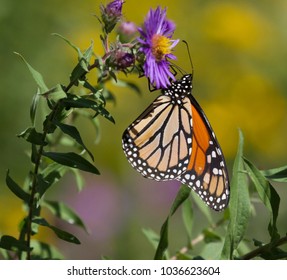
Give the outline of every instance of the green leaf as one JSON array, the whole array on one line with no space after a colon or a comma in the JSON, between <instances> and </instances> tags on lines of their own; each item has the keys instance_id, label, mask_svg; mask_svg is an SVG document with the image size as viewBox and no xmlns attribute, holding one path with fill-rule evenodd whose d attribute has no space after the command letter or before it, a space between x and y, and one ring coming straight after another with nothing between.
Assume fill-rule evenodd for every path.
<instances>
[{"instance_id":1,"label":"green leaf","mask_svg":"<svg viewBox=\"0 0 287 280\"><path fill-rule=\"evenodd\" d=\"M80 170L75 169L71 169L71 170L73 173L75 177L78 191L81 191L84 187L85 182L83 177L79 171Z\"/></svg>"},{"instance_id":2,"label":"green leaf","mask_svg":"<svg viewBox=\"0 0 287 280\"><path fill-rule=\"evenodd\" d=\"M160 238L158 244L154 258L154 260L161 260L169 258L166 256L168 245L168 233L169 217L168 217L163 224L161 228L160 234Z\"/></svg>"},{"instance_id":3,"label":"green leaf","mask_svg":"<svg viewBox=\"0 0 287 280\"><path fill-rule=\"evenodd\" d=\"M48 87L47 87L41 74L34 69L24 58L22 55L16 52L14 53L19 56L25 63L29 70L32 75L32 76L40 89L40 92L43 93L47 91L48 91Z\"/></svg>"},{"instance_id":4,"label":"green leaf","mask_svg":"<svg viewBox=\"0 0 287 280\"><path fill-rule=\"evenodd\" d=\"M67 170L67 167L54 162L53 162L46 167L40 175L39 173L37 177L38 181L38 191L40 195L41 198L49 188L56 183L63 177Z\"/></svg>"},{"instance_id":5,"label":"green leaf","mask_svg":"<svg viewBox=\"0 0 287 280\"><path fill-rule=\"evenodd\" d=\"M269 210L271 218L270 219L269 228L268 226L269 233L271 237L271 240L275 240L279 238L281 236L279 236L276 224L277 219L278 215L280 200L280 198L276 191L270 183L265 178L262 174L250 161L245 158L244 160L247 172L254 185L261 200L267 208Z\"/></svg>"},{"instance_id":6,"label":"green leaf","mask_svg":"<svg viewBox=\"0 0 287 280\"><path fill-rule=\"evenodd\" d=\"M94 43L92 40L91 43L89 47L87 48L83 54L83 57L80 58L80 63L83 69L87 72L89 71L89 62L93 54L93 51Z\"/></svg>"},{"instance_id":7,"label":"green leaf","mask_svg":"<svg viewBox=\"0 0 287 280\"><path fill-rule=\"evenodd\" d=\"M78 65L86 72L88 72L88 64L93 54L93 47L94 45L93 40L91 43L88 49L83 53L81 52L80 48L79 48L66 38L65 37L61 35L56 33L52 33L52 35L56 36L62 39L76 51L78 55L78 59L80 63ZM79 75L78 78L80 77Z\"/></svg>"},{"instance_id":8,"label":"green leaf","mask_svg":"<svg viewBox=\"0 0 287 280\"><path fill-rule=\"evenodd\" d=\"M190 199L186 199L182 205L182 213L184 225L189 239L189 244L192 239L193 220L193 212L192 203Z\"/></svg>"},{"instance_id":9,"label":"green leaf","mask_svg":"<svg viewBox=\"0 0 287 280\"><path fill-rule=\"evenodd\" d=\"M100 104L99 104L93 100L78 96L75 95L71 96L71 95L67 98L62 100L63 107L64 106L70 108L84 108L91 109L97 113L95 114L99 114L101 115L110 121L114 123L115 123L114 119L113 118L107 110Z\"/></svg>"},{"instance_id":10,"label":"green leaf","mask_svg":"<svg viewBox=\"0 0 287 280\"><path fill-rule=\"evenodd\" d=\"M204 229L203 232L204 238L204 242L207 243L216 242L221 241L221 237L213 231L209 229Z\"/></svg>"},{"instance_id":11,"label":"green leaf","mask_svg":"<svg viewBox=\"0 0 287 280\"><path fill-rule=\"evenodd\" d=\"M60 84L57 84L56 86L52 88L45 92L41 93L42 96L44 96L50 100L54 100L52 101L56 102L61 99L65 98L67 95Z\"/></svg>"},{"instance_id":12,"label":"green leaf","mask_svg":"<svg viewBox=\"0 0 287 280\"><path fill-rule=\"evenodd\" d=\"M64 257L58 250L58 249L51 245L37 240L32 239L34 240L31 240L31 245L33 249L33 252L32 259L49 260L55 260L64 259Z\"/></svg>"},{"instance_id":13,"label":"green leaf","mask_svg":"<svg viewBox=\"0 0 287 280\"><path fill-rule=\"evenodd\" d=\"M272 169L266 170L262 170L260 171L267 179L272 180L278 182L287 182L287 165L285 166L284 166Z\"/></svg>"},{"instance_id":14,"label":"green leaf","mask_svg":"<svg viewBox=\"0 0 287 280\"><path fill-rule=\"evenodd\" d=\"M36 113L40 98L40 97L39 93L40 95L39 88L37 92L34 96L33 95L32 102L30 108L30 118L33 128L35 125L35 119Z\"/></svg>"},{"instance_id":15,"label":"green leaf","mask_svg":"<svg viewBox=\"0 0 287 280\"><path fill-rule=\"evenodd\" d=\"M239 131L239 142L237 154L234 163L232 175L231 186L231 194L229 206L230 212L230 221L227 229L227 233L221 255L221 259L234 259L234 252L237 248L245 233L247 227L248 221L250 214L250 202L247 178L242 157L243 155L243 136L241 131Z\"/></svg>"},{"instance_id":16,"label":"green leaf","mask_svg":"<svg viewBox=\"0 0 287 280\"><path fill-rule=\"evenodd\" d=\"M43 155L60 164L74 168L80 169L80 170L92 173L99 175L100 174L97 168L92 164L79 155L72 152L66 153L46 152L44 152Z\"/></svg>"},{"instance_id":17,"label":"green leaf","mask_svg":"<svg viewBox=\"0 0 287 280\"><path fill-rule=\"evenodd\" d=\"M101 138L101 129L99 120L97 118L93 118L92 121L92 123L95 129L95 134L94 143L97 144L100 142Z\"/></svg>"},{"instance_id":18,"label":"green leaf","mask_svg":"<svg viewBox=\"0 0 287 280\"><path fill-rule=\"evenodd\" d=\"M117 82L117 77L114 71L110 70L109 69L109 74L114 81Z\"/></svg>"},{"instance_id":19,"label":"green leaf","mask_svg":"<svg viewBox=\"0 0 287 280\"><path fill-rule=\"evenodd\" d=\"M159 243L156 251L154 259L159 260L164 259L164 255L166 250L168 246L168 227L169 221L171 217L176 211L181 204L188 198L191 190L192 189L185 185L182 185L179 190L170 210L170 211L169 215L164 223L161 228L160 237Z\"/></svg>"},{"instance_id":20,"label":"green leaf","mask_svg":"<svg viewBox=\"0 0 287 280\"><path fill-rule=\"evenodd\" d=\"M94 161L94 159L93 155L87 148L83 142L79 132L77 128L73 126L65 124L58 122L54 121L55 125L59 127L63 133L67 134L68 135L74 139L77 143L85 149L93 161Z\"/></svg>"},{"instance_id":21,"label":"green leaf","mask_svg":"<svg viewBox=\"0 0 287 280\"><path fill-rule=\"evenodd\" d=\"M213 221L210 208L208 207L206 207L206 205L199 196L198 194L193 191L191 193L192 198L196 205L202 213L206 218L209 223L209 224L213 224Z\"/></svg>"},{"instance_id":22,"label":"green leaf","mask_svg":"<svg viewBox=\"0 0 287 280\"><path fill-rule=\"evenodd\" d=\"M82 57L82 54L79 48L73 44L73 43L63 36L57 33L52 33L51 35L58 37L62 39L69 45L77 52L79 57Z\"/></svg>"},{"instance_id":23,"label":"green leaf","mask_svg":"<svg viewBox=\"0 0 287 280\"><path fill-rule=\"evenodd\" d=\"M41 218L34 218L32 222L42 226L50 228L59 238L65 241L76 244L80 244L80 241L73 235L67 232L57 228L57 227L50 225L45 219Z\"/></svg>"},{"instance_id":24,"label":"green leaf","mask_svg":"<svg viewBox=\"0 0 287 280\"><path fill-rule=\"evenodd\" d=\"M89 72L89 62L93 53L93 43L92 41L88 49L83 53L82 54L81 50L67 39L61 35L56 33L51 34L62 39L72 47L77 53L79 62L73 70L71 75L70 80L73 84L77 85L77 83L79 79L81 80L86 73Z\"/></svg>"},{"instance_id":25,"label":"green leaf","mask_svg":"<svg viewBox=\"0 0 287 280\"><path fill-rule=\"evenodd\" d=\"M22 241L19 240L11 236L7 235L2 235L0 241L0 247L7 250L16 251L28 251L29 247L28 249L26 242Z\"/></svg>"},{"instance_id":26,"label":"green leaf","mask_svg":"<svg viewBox=\"0 0 287 280\"><path fill-rule=\"evenodd\" d=\"M43 206L50 210L54 215L70 224L76 225L82 228L87 232L88 232L86 227L80 217L69 207L62 202L55 201L51 201L45 200L42 205Z\"/></svg>"},{"instance_id":27,"label":"green leaf","mask_svg":"<svg viewBox=\"0 0 287 280\"><path fill-rule=\"evenodd\" d=\"M1 245L0 248L0 256L1 260L12 260L15 258L11 256L10 257L9 251L5 249L1 248Z\"/></svg>"},{"instance_id":28,"label":"green leaf","mask_svg":"<svg viewBox=\"0 0 287 280\"><path fill-rule=\"evenodd\" d=\"M84 81L83 84L84 87L91 91L92 92L87 95L82 96L85 98L91 98L95 100L100 106L104 106L106 105L106 101L103 95L103 89L100 88L100 86L96 87L95 87L88 82L89 81Z\"/></svg>"},{"instance_id":29,"label":"green leaf","mask_svg":"<svg viewBox=\"0 0 287 280\"><path fill-rule=\"evenodd\" d=\"M30 197L30 195L23 190L9 175L9 171L8 169L6 176L6 184L11 191L19 198L24 201L24 202L29 203Z\"/></svg>"},{"instance_id":30,"label":"green leaf","mask_svg":"<svg viewBox=\"0 0 287 280\"><path fill-rule=\"evenodd\" d=\"M47 145L47 142L43 140L43 135L42 133L38 133L34 127L29 127L24 131L17 135L17 137L25 139L26 141L36 145L43 145L43 146Z\"/></svg>"},{"instance_id":31,"label":"green leaf","mask_svg":"<svg viewBox=\"0 0 287 280\"><path fill-rule=\"evenodd\" d=\"M207 243L203 248L200 254L200 256L204 258L205 259L212 260L216 260L220 259L220 253L222 249L223 244L221 243L223 242L213 242L211 243Z\"/></svg>"},{"instance_id":32,"label":"green leaf","mask_svg":"<svg viewBox=\"0 0 287 280\"><path fill-rule=\"evenodd\" d=\"M158 245L160 237L159 236L156 232L151 229L142 229L143 233L146 237L154 249L156 249Z\"/></svg>"}]
</instances>

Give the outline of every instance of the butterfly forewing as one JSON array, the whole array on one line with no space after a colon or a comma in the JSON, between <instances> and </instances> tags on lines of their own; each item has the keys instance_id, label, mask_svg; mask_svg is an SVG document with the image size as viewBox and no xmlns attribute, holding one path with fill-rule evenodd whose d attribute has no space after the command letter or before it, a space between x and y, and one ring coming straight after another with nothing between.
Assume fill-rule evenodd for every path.
<instances>
[{"instance_id":1,"label":"butterfly forewing","mask_svg":"<svg viewBox=\"0 0 287 280\"><path fill-rule=\"evenodd\" d=\"M122 138L124 151L129 161L133 167L145 177L160 181L175 179L191 187L209 207L217 211L220 211L227 207L229 198L229 184L228 175L224 158L221 149L213 131L202 109L191 94L191 75L185 75L179 80L172 82L169 88L162 90L162 93L125 131Z\"/></svg>"},{"instance_id":2,"label":"butterfly forewing","mask_svg":"<svg viewBox=\"0 0 287 280\"><path fill-rule=\"evenodd\" d=\"M185 171L189 162L189 158L191 154L191 125L182 126L182 120L189 122L191 112L186 109L180 111L180 107L176 104L171 103L171 97L163 95L161 95L127 128L123 135L123 148L126 155L132 166L145 177L156 180L169 180L174 179Z\"/></svg>"}]
</instances>

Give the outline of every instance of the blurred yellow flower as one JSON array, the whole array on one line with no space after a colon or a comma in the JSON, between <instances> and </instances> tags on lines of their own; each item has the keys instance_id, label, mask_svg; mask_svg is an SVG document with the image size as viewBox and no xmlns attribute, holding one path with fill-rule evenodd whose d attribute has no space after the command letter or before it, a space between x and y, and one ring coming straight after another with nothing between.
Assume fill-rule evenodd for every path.
<instances>
[{"instance_id":1,"label":"blurred yellow flower","mask_svg":"<svg viewBox=\"0 0 287 280\"><path fill-rule=\"evenodd\" d=\"M261 76L256 73L249 72L244 75L239 76L237 81L233 85L228 93L222 94L218 103L212 103L206 104L205 108L211 120L217 120L214 128L218 135L220 135L219 140L227 157L234 157L238 140L237 128L242 129L247 143L249 147L249 151L254 151L255 153L262 154L267 158L274 158L282 156L282 151L286 150L286 137L282 137L282 131L286 130L286 114L287 102L280 90L273 85L270 81Z\"/></svg>"},{"instance_id":2,"label":"blurred yellow flower","mask_svg":"<svg viewBox=\"0 0 287 280\"><path fill-rule=\"evenodd\" d=\"M270 25L263 17L262 14L260 14L250 6L248 5L225 3L210 5L205 12L206 17L204 20L205 23L203 28L207 35L211 39L232 48L236 50L258 51L258 47L266 43L267 34L272 32Z\"/></svg>"}]
</instances>

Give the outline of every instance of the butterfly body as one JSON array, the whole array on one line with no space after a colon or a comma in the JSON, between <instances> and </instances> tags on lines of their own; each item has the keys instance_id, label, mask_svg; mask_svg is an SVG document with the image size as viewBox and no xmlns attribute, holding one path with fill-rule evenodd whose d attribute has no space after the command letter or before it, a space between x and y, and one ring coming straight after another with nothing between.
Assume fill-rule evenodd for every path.
<instances>
[{"instance_id":1,"label":"butterfly body","mask_svg":"<svg viewBox=\"0 0 287 280\"><path fill-rule=\"evenodd\" d=\"M179 80L175 81L166 89L162 89L162 94L154 100L150 106L127 128L123 134L123 149L131 165L140 173L147 178L159 181L176 180L186 184L194 190L209 207L217 211L221 211L227 206L229 197L229 181L225 161L220 147L213 131L202 109L191 94L192 86L192 75L185 75Z\"/></svg>"}]
</instances>

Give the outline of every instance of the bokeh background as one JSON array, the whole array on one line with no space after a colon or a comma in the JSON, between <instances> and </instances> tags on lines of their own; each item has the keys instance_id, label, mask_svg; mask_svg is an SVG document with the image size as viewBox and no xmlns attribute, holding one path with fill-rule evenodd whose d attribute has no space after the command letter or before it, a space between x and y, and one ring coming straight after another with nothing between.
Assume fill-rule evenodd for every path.
<instances>
[{"instance_id":1,"label":"bokeh background","mask_svg":"<svg viewBox=\"0 0 287 280\"><path fill-rule=\"evenodd\" d=\"M226 1L203 0L153 1L139 1L126 0L124 6L124 18L141 25L149 7L168 6L168 17L176 23L177 27L174 38L184 39L189 42L194 69L194 95L205 111L216 133L227 160L230 173L238 141L238 128L242 128L245 138L244 154L260 168L266 169L286 164L287 147L286 143L287 133L287 1L250 0ZM78 194L73 176L67 175L61 183L49 190L48 199L61 199L77 211L89 228L89 234L72 226L60 224L80 238L82 245L78 246L59 241L49 230L41 232L39 237L44 241L49 240L60 249L67 259L97 259L104 255L114 259L151 259L154 251L142 232L142 228L150 228L158 232L168 213L170 205L179 187L179 182L154 182L143 178L131 168L122 151L121 136L124 130L156 96L157 92L149 93L146 80L133 76L128 78L137 83L145 94L140 96L125 88L113 87L117 102L107 105L116 122L116 126L101 118L101 141L97 144L93 143L96 136L90 124L86 122L80 124L84 142L95 154L95 164L102 176L85 175L86 188ZM50 34L56 32L68 38L82 49L87 48L93 39L95 44L94 51L99 54L103 53L99 37L99 24L93 14L98 13L100 1L90 0L79 1L69 0L27 0L23 1L9 0L0 0L0 164L0 233L17 236L17 224L24 214L21 204L5 187L5 175L8 167L14 179L21 183L29 170L29 160L25 153L29 145L15 136L29 125L29 106L36 86L25 66L13 52L20 52L36 70L42 73L48 86L52 86L58 83L68 84L69 75L77 60L76 53L61 40ZM252 218L248 230L251 237L267 241L268 212L261 208ZM184 246L186 241L180 213L177 213L171 224L171 252ZM287 194L286 185L275 185L281 197L279 228L282 233L286 231ZM190 67L185 46L179 43L175 53L178 57L177 64L189 72ZM207 224L195 208L194 236ZM52 223L59 224L58 220L53 221L47 212L47 219Z\"/></svg>"}]
</instances>

